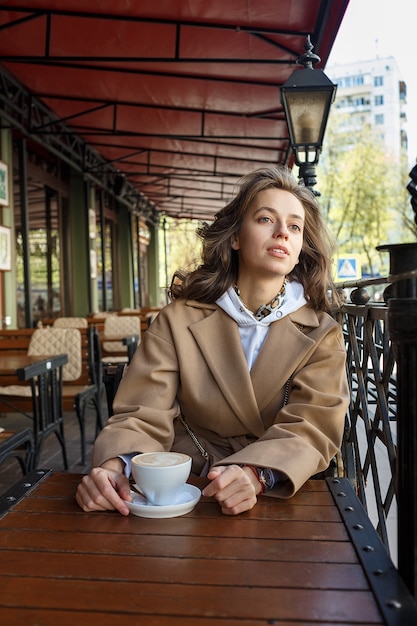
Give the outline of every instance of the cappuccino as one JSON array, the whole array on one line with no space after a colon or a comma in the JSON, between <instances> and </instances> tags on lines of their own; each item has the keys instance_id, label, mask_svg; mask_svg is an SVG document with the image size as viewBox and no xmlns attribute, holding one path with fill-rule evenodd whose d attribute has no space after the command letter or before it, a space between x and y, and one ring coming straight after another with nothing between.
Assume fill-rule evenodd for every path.
<instances>
[{"instance_id":1,"label":"cappuccino","mask_svg":"<svg viewBox=\"0 0 417 626\"><path fill-rule=\"evenodd\" d=\"M161 467L180 465L189 461L189 456L181 453L171 452L157 452L153 453L146 453L139 455L135 456L135 463L142 466Z\"/></svg>"}]
</instances>

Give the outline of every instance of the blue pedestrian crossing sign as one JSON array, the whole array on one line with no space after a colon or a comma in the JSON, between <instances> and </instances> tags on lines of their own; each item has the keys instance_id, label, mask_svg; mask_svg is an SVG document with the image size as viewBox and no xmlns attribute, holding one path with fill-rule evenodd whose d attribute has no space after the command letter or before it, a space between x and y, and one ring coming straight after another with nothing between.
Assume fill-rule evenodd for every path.
<instances>
[{"instance_id":1,"label":"blue pedestrian crossing sign","mask_svg":"<svg viewBox=\"0 0 417 626\"><path fill-rule=\"evenodd\" d=\"M352 255L337 259L337 280L350 280L357 279L361 278L362 271L361 270L361 265L359 257L356 255Z\"/></svg>"}]
</instances>

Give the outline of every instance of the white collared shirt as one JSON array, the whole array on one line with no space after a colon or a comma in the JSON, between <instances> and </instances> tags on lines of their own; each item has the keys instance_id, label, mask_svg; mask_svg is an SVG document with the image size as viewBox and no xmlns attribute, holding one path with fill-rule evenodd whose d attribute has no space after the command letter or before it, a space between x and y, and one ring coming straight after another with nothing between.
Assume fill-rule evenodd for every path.
<instances>
[{"instance_id":1,"label":"white collared shirt","mask_svg":"<svg viewBox=\"0 0 417 626\"><path fill-rule=\"evenodd\" d=\"M246 307L237 294L233 287L229 288L217 301L217 305L225 311L238 325L240 335L245 356L250 371L264 342L268 332L270 324L297 310L306 304L303 285L297 281L291 281L286 284L286 289L283 304L261 320L257 320L252 312Z\"/></svg>"}]
</instances>

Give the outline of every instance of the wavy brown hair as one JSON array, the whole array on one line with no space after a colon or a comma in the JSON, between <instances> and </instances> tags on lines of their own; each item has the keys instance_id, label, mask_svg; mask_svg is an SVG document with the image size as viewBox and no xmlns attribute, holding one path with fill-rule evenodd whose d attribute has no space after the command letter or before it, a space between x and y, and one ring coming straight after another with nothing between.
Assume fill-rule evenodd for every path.
<instances>
[{"instance_id":1,"label":"wavy brown hair","mask_svg":"<svg viewBox=\"0 0 417 626\"><path fill-rule=\"evenodd\" d=\"M241 178L238 194L221 210L216 215L212 224L203 224L196 232L202 240L202 264L195 270L187 273L180 270L175 273L170 288L171 299L182 297L212 304L230 287L238 281L238 256L231 244L234 237L240 231L243 218L248 208L258 193L266 189L275 188L290 192L301 202L305 211L305 219L302 250L297 264L287 278L296 280L302 283L309 305L314 309L332 312L339 306L340 302L331 277L331 266L334 247L315 196L308 188L299 185L287 167L259 168Z\"/></svg>"}]
</instances>

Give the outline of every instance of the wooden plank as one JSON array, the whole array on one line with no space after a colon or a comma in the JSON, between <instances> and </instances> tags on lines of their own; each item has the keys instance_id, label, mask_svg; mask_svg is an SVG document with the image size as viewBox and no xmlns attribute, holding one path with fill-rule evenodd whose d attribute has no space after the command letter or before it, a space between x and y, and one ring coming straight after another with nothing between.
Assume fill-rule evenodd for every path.
<instances>
[{"instance_id":1,"label":"wooden plank","mask_svg":"<svg viewBox=\"0 0 417 626\"><path fill-rule=\"evenodd\" d=\"M16 336L26 336L30 337L32 333L33 333L35 329L31 327L31 328L8 329L0 329L0 339L7 338L12 338Z\"/></svg>"},{"instance_id":2,"label":"wooden plank","mask_svg":"<svg viewBox=\"0 0 417 626\"><path fill-rule=\"evenodd\" d=\"M139 533L125 534L122 541L118 534L89 533L87 541L85 532L71 532L61 531L59 535L59 545L52 527L46 530L32 531L28 529L20 530L7 529L7 533L0 532L0 549L30 550L35 546L38 551L58 551L91 554L105 553L110 554L136 554L142 556L149 556L216 559L240 559L257 561L262 554L262 561L318 562L327 563L356 563L357 559L355 551L349 542L342 542L274 539L253 538L249 542L246 537L240 538L223 537L220 531L218 537L214 528L212 537L198 537L177 536L174 542L171 536L157 535L146 536L146 542Z\"/></svg>"},{"instance_id":3,"label":"wooden plank","mask_svg":"<svg viewBox=\"0 0 417 626\"><path fill-rule=\"evenodd\" d=\"M7 353L26 354L29 344L30 340L30 336L25 336L21 337L17 337L9 338L0 337L0 353Z\"/></svg>"},{"instance_id":4,"label":"wooden plank","mask_svg":"<svg viewBox=\"0 0 417 626\"><path fill-rule=\"evenodd\" d=\"M49 513L48 526L55 531L92 532L123 534L139 531L143 534L149 534L171 536L204 536L209 537L213 535L213 523L211 518L198 518L188 515L178 518L154 520L144 518L139 520L131 516L127 518L109 512L69 516L61 512L56 513ZM348 541L348 534L343 524L318 522L294 521L289 525L287 521L275 520L270 520L262 523L262 539L299 539L337 541ZM41 530L44 526L44 514L40 512L14 510L0 522L0 531L6 528L18 529ZM221 537L232 537L253 538L259 530L259 521L247 519L238 521L232 518L227 525L222 526Z\"/></svg>"},{"instance_id":5,"label":"wooden plank","mask_svg":"<svg viewBox=\"0 0 417 626\"><path fill-rule=\"evenodd\" d=\"M300 521L329 522L340 522L340 517L336 509L328 506L306 506L286 505L278 501L275 507L261 506L260 502L249 512L242 514L242 518L247 519ZM26 499L17 505L14 510L27 512L31 511L36 512L47 511L51 513L55 512L70 513L74 512L75 502L74 497L42 499L30 496ZM199 504L199 507L192 512L193 517L219 518L219 505L215 502L202 499Z\"/></svg>"},{"instance_id":6,"label":"wooden plank","mask_svg":"<svg viewBox=\"0 0 417 626\"><path fill-rule=\"evenodd\" d=\"M210 623L210 619L204 619L200 617L148 615L142 618L135 615L131 615L88 611L74 611L68 612L56 610L51 611L39 609L6 608L0 609L0 617L3 623L8 626L31 626L55 626L59 623L59 626L90 626L94 625L105 626L137 626L141 623L145 626L203 626ZM214 623L218 626L242 626L242 620L226 619L216 617ZM317 626L317 622L295 621L280 620L279 626ZM265 626L265 620L245 619L244 626ZM334 622L321 621L320 626L334 626ZM338 622L336 626L352 626L352 622ZM362 623L362 626L371 626L371 623ZM276 620L270 620L270 624L277 624Z\"/></svg>"},{"instance_id":7,"label":"wooden plank","mask_svg":"<svg viewBox=\"0 0 417 626\"><path fill-rule=\"evenodd\" d=\"M110 581L71 580L70 587L67 579L48 579L48 585L43 578L30 577L18 578L0 576L1 604L7 607L30 608L36 606L40 608L65 609L72 611L95 611L114 612L139 617L172 615L216 619L301 620L338 622L342 621L361 625L365 622L381 624L381 618L371 593L362 591L296 589L297 601L290 601L295 591L291 588L270 590L271 588L222 586L165 584Z\"/></svg>"},{"instance_id":8,"label":"wooden plank","mask_svg":"<svg viewBox=\"0 0 417 626\"><path fill-rule=\"evenodd\" d=\"M180 584L198 584L267 587L278 580L286 587L312 589L332 589L369 590L369 585L359 565L355 564L304 563L301 569L299 563L262 561L259 565L245 559L227 560L195 558L186 563L183 558L166 557L162 559L158 556L142 557L136 555L123 555L95 554L93 558L86 558L84 554L7 550L1 550L1 571L6 576L24 576L36 571L36 576L44 578L68 577L74 579L111 580L145 582L160 582Z\"/></svg>"}]
</instances>

